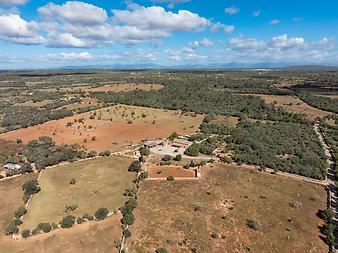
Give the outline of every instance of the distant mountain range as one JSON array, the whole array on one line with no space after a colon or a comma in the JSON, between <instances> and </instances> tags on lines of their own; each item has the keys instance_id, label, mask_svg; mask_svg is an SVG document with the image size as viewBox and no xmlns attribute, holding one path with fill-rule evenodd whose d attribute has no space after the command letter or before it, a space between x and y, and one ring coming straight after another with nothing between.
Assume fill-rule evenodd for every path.
<instances>
[{"instance_id":1,"label":"distant mountain range","mask_svg":"<svg viewBox=\"0 0 338 253\"><path fill-rule=\"evenodd\" d=\"M249 69L274 69L278 68L298 70L308 70L329 69L333 69L338 70L338 66L328 65L309 65L297 64L289 62L280 62L276 63L272 62L250 63L243 63L231 62L233 63L217 64L210 64L206 65L200 64L188 64L169 66L162 65L151 63L129 64L117 64L97 65L75 66L64 66L57 69L114 69L119 70L156 69L185 69L190 70L197 69Z\"/></svg>"}]
</instances>

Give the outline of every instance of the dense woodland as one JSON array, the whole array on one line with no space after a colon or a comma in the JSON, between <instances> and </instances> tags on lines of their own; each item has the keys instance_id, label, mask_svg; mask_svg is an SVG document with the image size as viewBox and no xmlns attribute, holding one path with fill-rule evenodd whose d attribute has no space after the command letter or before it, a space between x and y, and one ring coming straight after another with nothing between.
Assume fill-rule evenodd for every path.
<instances>
[{"instance_id":1,"label":"dense woodland","mask_svg":"<svg viewBox=\"0 0 338 253\"><path fill-rule=\"evenodd\" d=\"M277 171L284 171L318 179L324 179L326 174L325 165L325 154L312 125L289 123L263 123L259 122L253 123L246 123L240 123L236 129L232 131L228 140L230 148L234 150L235 154L234 160L238 163L244 163L257 165L263 167L271 168Z\"/></svg>"}]
</instances>

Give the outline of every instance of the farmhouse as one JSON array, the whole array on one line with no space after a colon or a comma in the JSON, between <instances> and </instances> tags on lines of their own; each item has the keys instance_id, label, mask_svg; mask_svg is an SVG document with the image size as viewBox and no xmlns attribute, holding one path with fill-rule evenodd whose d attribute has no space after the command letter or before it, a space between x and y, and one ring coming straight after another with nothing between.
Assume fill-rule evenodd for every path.
<instances>
[{"instance_id":1,"label":"farmhouse","mask_svg":"<svg viewBox=\"0 0 338 253\"><path fill-rule=\"evenodd\" d=\"M177 138L173 140L172 145L173 147L182 148L188 148L191 144L191 142L185 139L181 139Z\"/></svg>"},{"instance_id":2,"label":"farmhouse","mask_svg":"<svg viewBox=\"0 0 338 253\"><path fill-rule=\"evenodd\" d=\"M160 139L159 140L151 141L145 141L143 142L144 146L149 148L153 148L157 146L163 145L164 143L164 141Z\"/></svg>"},{"instance_id":3,"label":"farmhouse","mask_svg":"<svg viewBox=\"0 0 338 253\"><path fill-rule=\"evenodd\" d=\"M21 165L10 163L7 164L3 166L5 168L3 169L9 170L13 170L22 168L21 167Z\"/></svg>"}]
</instances>

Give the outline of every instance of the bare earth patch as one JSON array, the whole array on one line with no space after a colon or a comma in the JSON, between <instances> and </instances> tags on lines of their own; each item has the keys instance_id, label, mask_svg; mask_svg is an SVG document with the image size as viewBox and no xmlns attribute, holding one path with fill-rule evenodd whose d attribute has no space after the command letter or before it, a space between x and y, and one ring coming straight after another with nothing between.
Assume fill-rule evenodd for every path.
<instances>
[{"instance_id":1,"label":"bare earth patch","mask_svg":"<svg viewBox=\"0 0 338 253\"><path fill-rule=\"evenodd\" d=\"M126 146L137 143L144 139L152 140L168 136L175 131L180 134L187 134L195 132L203 120L203 115L183 115L181 111L165 110L132 106L119 105L73 116L20 130L0 135L0 139L11 141L21 138L24 144L41 136L49 136L58 144L78 144L82 145L88 150L94 150L99 151L108 150L117 151Z\"/></svg>"},{"instance_id":2,"label":"bare earth patch","mask_svg":"<svg viewBox=\"0 0 338 253\"><path fill-rule=\"evenodd\" d=\"M275 104L275 106L280 107L281 107L286 110L294 113L303 114L307 115L308 118L313 119L317 118L318 117L324 117L330 115L334 114L333 113L321 110L311 106L299 99L292 96L269 95L256 94L247 94L249 95L261 97L266 103L271 104Z\"/></svg>"},{"instance_id":3,"label":"bare earth patch","mask_svg":"<svg viewBox=\"0 0 338 253\"><path fill-rule=\"evenodd\" d=\"M85 90L88 92L122 92L136 90L143 90L148 91L155 90L159 90L164 88L164 86L159 84L143 84L127 83L124 83L120 84L106 84L100 87L91 87Z\"/></svg>"}]
</instances>

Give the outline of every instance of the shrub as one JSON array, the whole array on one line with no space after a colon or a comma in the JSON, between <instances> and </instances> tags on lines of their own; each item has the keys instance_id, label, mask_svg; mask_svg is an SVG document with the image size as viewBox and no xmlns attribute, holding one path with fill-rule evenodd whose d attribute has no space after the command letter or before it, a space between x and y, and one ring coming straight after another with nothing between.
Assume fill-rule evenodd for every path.
<instances>
[{"instance_id":1,"label":"shrub","mask_svg":"<svg viewBox=\"0 0 338 253\"><path fill-rule=\"evenodd\" d=\"M127 229L126 228L123 232L123 234L125 237L126 238L132 237L131 236L131 232Z\"/></svg>"},{"instance_id":2,"label":"shrub","mask_svg":"<svg viewBox=\"0 0 338 253\"><path fill-rule=\"evenodd\" d=\"M23 230L21 236L22 234L22 238L27 238L31 235L30 230L25 229L27 230Z\"/></svg>"},{"instance_id":3,"label":"shrub","mask_svg":"<svg viewBox=\"0 0 338 253\"><path fill-rule=\"evenodd\" d=\"M18 232L18 228L12 221L5 229L5 234L8 235L16 234Z\"/></svg>"},{"instance_id":4,"label":"shrub","mask_svg":"<svg viewBox=\"0 0 338 253\"><path fill-rule=\"evenodd\" d=\"M329 208L321 212L320 213L320 217L326 221L327 222L331 222L334 216L334 213L332 209L330 208Z\"/></svg>"},{"instance_id":5,"label":"shrub","mask_svg":"<svg viewBox=\"0 0 338 253\"><path fill-rule=\"evenodd\" d=\"M19 226L23 223L20 219L16 218L14 219L12 220L14 221L12 221L14 225Z\"/></svg>"},{"instance_id":6,"label":"shrub","mask_svg":"<svg viewBox=\"0 0 338 253\"><path fill-rule=\"evenodd\" d=\"M68 182L72 185L74 185L76 183L76 179L75 178L71 178L70 182Z\"/></svg>"},{"instance_id":7,"label":"shrub","mask_svg":"<svg viewBox=\"0 0 338 253\"><path fill-rule=\"evenodd\" d=\"M162 247L163 248L159 248L155 250L155 253L168 253L167 249Z\"/></svg>"},{"instance_id":8,"label":"shrub","mask_svg":"<svg viewBox=\"0 0 338 253\"><path fill-rule=\"evenodd\" d=\"M197 202L192 205L194 211L201 211L203 207L203 205L201 203Z\"/></svg>"},{"instance_id":9,"label":"shrub","mask_svg":"<svg viewBox=\"0 0 338 253\"><path fill-rule=\"evenodd\" d=\"M40 223L37 228L39 230L44 232L45 233L49 233L52 229L52 225L48 223Z\"/></svg>"},{"instance_id":10,"label":"shrub","mask_svg":"<svg viewBox=\"0 0 338 253\"><path fill-rule=\"evenodd\" d=\"M162 159L162 161L167 162L171 160L173 158L169 155L165 155Z\"/></svg>"},{"instance_id":11,"label":"shrub","mask_svg":"<svg viewBox=\"0 0 338 253\"><path fill-rule=\"evenodd\" d=\"M171 134L168 138L169 141L173 141L174 139L178 138L178 134L175 132Z\"/></svg>"},{"instance_id":12,"label":"shrub","mask_svg":"<svg viewBox=\"0 0 338 253\"><path fill-rule=\"evenodd\" d=\"M15 217L19 219L21 217L27 213L27 209L25 207L22 207L18 208L15 212Z\"/></svg>"},{"instance_id":13,"label":"shrub","mask_svg":"<svg viewBox=\"0 0 338 253\"><path fill-rule=\"evenodd\" d=\"M182 160L182 156L183 155L180 154L176 155L173 159L176 161L181 161Z\"/></svg>"},{"instance_id":14,"label":"shrub","mask_svg":"<svg viewBox=\"0 0 338 253\"><path fill-rule=\"evenodd\" d=\"M34 235L41 233L40 232L40 230L36 228L32 230L31 234Z\"/></svg>"},{"instance_id":15,"label":"shrub","mask_svg":"<svg viewBox=\"0 0 338 253\"><path fill-rule=\"evenodd\" d=\"M88 158L92 158L97 156L97 152L95 151L90 151L87 155Z\"/></svg>"},{"instance_id":16,"label":"shrub","mask_svg":"<svg viewBox=\"0 0 338 253\"><path fill-rule=\"evenodd\" d=\"M129 167L128 171L131 172L139 172L141 169L141 163L138 161L134 161Z\"/></svg>"},{"instance_id":17,"label":"shrub","mask_svg":"<svg viewBox=\"0 0 338 253\"><path fill-rule=\"evenodd\" d=\"M123 207L120 208L120 212L121 211L123 215L132 214L133 210L137 207L137 203L136 199L132 198L133 199L128 200Z\"/></svg>"},{"instance_id":18,"label":"shrub","mask_svg":"<svg viewBox=\"0 0 338 253\"><path fill-rule=\"evenodd\" d=\"M85 222L85 219L81 217L78 217L76 220L77 224L81 224Z\"/></svg>"},{"instance_id":19,"label":"shrub","mask_svg":"<svg viewBox=\"0 0 338 253\"><path fill-rule=\"evenodd\" d=\"M247 226L252 229L257 230L262 227L262 225L260 221L256 219L249 219L251 220L247 220Z\"/></svg>"},{"instance_id":20,"label":"shrub","mask_svg":"<svg viewBox=\"0 0 338 253\"><path fill-rule=\"evenodd\" d=\"M290 206L293 208L298 209L302 207L302 203L298 201L293 201L295 202L290 203Z\"/></svg>"},{"instance_id":21,"label":"shrub","mask_svg":"<svg viewBox=\"0 0 338 253\"><path fill-rule=\"evenodd\" d=\"M98 220L104 220L107 216L109 212L107 208L100 208L96 211L95 216Z\"/></svg>"},{"instance_id":22,"label":"shrub","mask_svg":"<svg viewBox=\"0 0 338 253\"><path fill-rule=\"evenodd\" d=\"M90 221L94 220L94 216L90 215L86 213L83 217L85 219L89 221Z\"/></svg>"},{"instance_id":23,"label":"shrub","mask_svg":"<svg viewBox=\"0 0 338 253\"><path fill-rule=\"evenodd\" d=\"M63 217L63 218L60 222L61 227L64 228L69 228L73 226L75 222L75 217L70 215L68 216Z\"/></svg>"},{"instance_id":24,"label":"shrub","mask_svg":"<svg viewBox=\"0 0 338 253\"><path fill-rule=\"evenodd\" d=\"M79 206L75 203L72 203L68 205L67 204L64 210L66 212L71 212L77 209L78 207Z\"/></svg>"},{"instance_id":25,"label":"shrub","mask_svg":"<svg viewBox=\"0 0 338 253\"><path fill-rule=\"evenodd\" d=\"M218 234L215 232L211 232L211 236L213 239L217 239L218 238Z\"/></svg>"},{"instance_id":26,"label":"shrub","mask_svg":"<svg viewBox=\"0 0 338 253\"><path fill-rule=\"evenodd\" d=\"M146 147L142 147L139 149L141 156L149 156L150 154L150 150Z\"/></svg>"},{"instance_id":27,"label":"shrub","mask_svg":"<svg viewBox=\"0 0 338 253\"><path fill-rule=\"evenodd\" d=\"M59 226L59 225L55 223L52 223L52 229L54 230L60 227Z\"/></svg>"},{"instance_id":28,"label":"shrub","mask_svg":"<svg viewBox=\"0 0 338 253\"><path fill-rule=\"evenodd\" d=\"M167 179L167 181L174 181L176 179L172 176L168 176Z\"/></svg>"},{"instance_id":29,"label":"shrub","mask_svg":"<svg viewBox=\"0 0 338 253\"><path fill-rule=\"evenodd\" d=\"M111 152L107 150L108 151L103 151L99 153L99 156L103 156L101 157L106 156L110 156L111 154Z\"/></svg>"},{"instance_id":30,"label":"shrub","mask_svg":"<svg viewBox=\"0 0 338 253\"><path fill-rule=\"evenodd\" d=\"M34 194L40 191L41 190L38 184L38 181L36 180L29 180L24 183L23 188L25 194L30 195Z\"/></svg>"},{"instance_id":31,"label":"shrub","mask_svg":"<svg viewBox=\"0 0 338 253\"><path fill-rule=\"evenodd\" d=\"M134 221L134 215L132 213L128 213L124 215L121 221L122 221L123 224L128 225L132 225Z\"/></svg>"}]
</instances>

